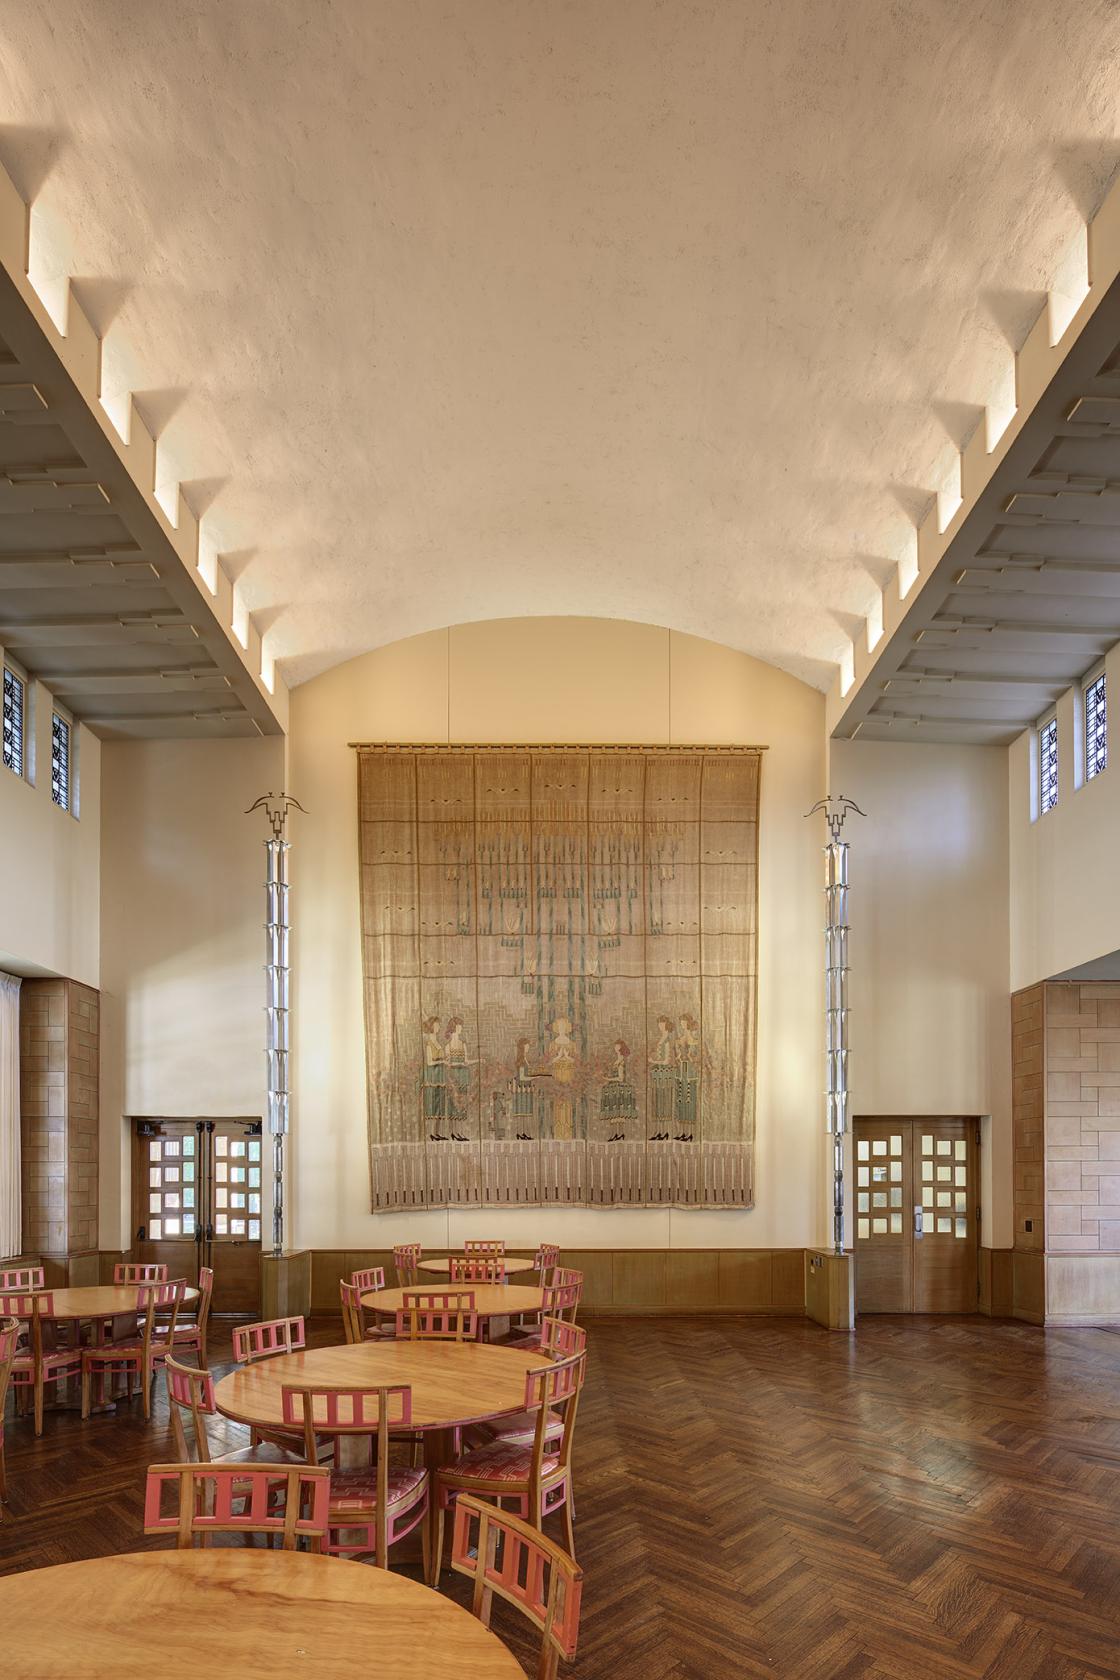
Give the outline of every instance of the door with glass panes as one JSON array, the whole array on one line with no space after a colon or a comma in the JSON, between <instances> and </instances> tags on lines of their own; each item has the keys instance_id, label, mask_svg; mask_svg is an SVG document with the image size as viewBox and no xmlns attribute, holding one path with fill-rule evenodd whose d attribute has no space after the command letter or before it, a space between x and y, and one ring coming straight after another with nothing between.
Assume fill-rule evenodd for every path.
<instances>
[{"instance_id":1,"label":"door with glass panes","mask_svg":"<svg viewBox=\"0 0 1120 1680\"><path fill-rule=\"evenodd\" d=\"M916 1119L857 1119L854 1126L856 1303L858 1312L904 1313L975 1312L978 1298L978 1122L974 1119L929 1117Z\"/></svg>"},{"instance_id":2,"label":"door with glass panes","mask_svg":"<svg viewBox=\"0 0 1120 1680\"><path fill-rule=\"evenodd\" d=\"M148 1119L136 1122L133 1177L134 1193L133 1253L138 1260L166 1262L170 1275L196 1283L199 1266L211 1266L215 1275L213 1313L252 1314L259 1312L263 1181L261 1122L235 1119L201 1120Z\"/></svg>"}]
</instances>

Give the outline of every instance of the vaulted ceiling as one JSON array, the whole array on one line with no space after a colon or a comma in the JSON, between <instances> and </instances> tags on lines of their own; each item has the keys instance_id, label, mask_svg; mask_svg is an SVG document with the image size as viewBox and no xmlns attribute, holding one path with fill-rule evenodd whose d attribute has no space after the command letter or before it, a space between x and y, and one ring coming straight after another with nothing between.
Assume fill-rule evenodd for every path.
<instances>
[{"instance_id":1,"label":"vaulted ceiling","mask_svg":"<svg viewBox=\"0 0 1120 1680\"><path fill-rule=\"evenodd\" d=\"M130 393L159 442L157 475L183 488L289 682L399 636L458 621L523 613L598 613L661 623L731 643L823 687L913 541L915 528L985 406L1011 400L1012 358L1120 160L1120 10L1105 0L929 0L924 4L619 0L528 6L521 0L306 0L91 6L76 0L0 0L0 158L32 205L32 278L47 301L67 277L104 340L102 387L110 410Z\"/></svg>"}]
</instances>

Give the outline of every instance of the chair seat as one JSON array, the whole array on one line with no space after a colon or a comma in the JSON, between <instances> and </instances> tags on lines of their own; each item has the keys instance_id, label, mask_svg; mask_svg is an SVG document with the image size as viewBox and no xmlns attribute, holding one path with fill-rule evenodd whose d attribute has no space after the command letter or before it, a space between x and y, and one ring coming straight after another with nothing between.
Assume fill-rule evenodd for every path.
<instances>
[{"instance_id":1,"label":"chair seat","mask_svg":"<svg viewBox=\"0 0 1120 1680\"><path fill-rule=\"evenodd\" d=\"M471 1450L456 1460L444 1474L457 1482L473 1480L489 1482L529 1483L533 1454L532 1446L501 1440L496 1440L488 1445ZM549 1454L542 1459L542 1476L546 1478L559 1468L559 1457Z\"/></svg>"},{"instance_id":2,"label":"chair seat","mask_svg":"<svg viewBox=\"0 0 1120 1680\"><path fill-rule=\"evenodd\" d=\"M495 1421L487 1426L494 1440L531 1447L535 1439L537 1416L536 1411L525 1411ZM557 1441L563 1434L563 1418L551 1412L546 1427L546 1441Z\"/></svg>"},{"instance_id":3,"label":"chair seat","mask_svg":"<svg viewBox=\"0 0 1120 1680\"><path fill-rule=\"evenodd\" d=\"M44 1372L54 1371L63 1366L71 1367L76 1371L81 1365L81 1351L75 1348L64 1348L55 1350L44 1350L42 1357L42 1365ZM34 1374L35 1364L33 1355L17 1353L12 1365L13 1374Z\"/></svg>"},{"instance_id":4,"label":"chair seat","mask_svg":"<svg viewBox=\"0 0 1120 1680\"><path fill-rule=\"evenodd\" d=\"M345 1511L354 1512L376 1509L377 1499L377 1466L361 1466L356 1468L332 1473L330 1489L330 1507L332 1514ZM422 1467L392 1464L388 1471L388 1507L413 1502L426 1481L427 1471Z\"/></svg>"},{"instance_id":5,"label":"chair seat","mask_svg":"<svg viewBox=\"0 0 1120 1680\"><path fill-rule=\"evenodd\" d=\"M83 1349L83 1356L87 1362L111 1361L123 1358L136 1358L144 1353L144 1344L142 1338L129 1338L99 1346ZM149 1352L153 1355L162 1355L168 1351L168 1342L152 1339Z\"/></svg>"},{"instance_id":6,"label":"chair seat","mask_svg":"<svg viewBox=\"0 0 1120 1680\"><path fill-rule=\"evenodd\" d=\"M216 1463L253 1465L258 1464L272 1464L276 1465L301 1464L305 1462L302 1453L290 1451L271 1443L263 1442L255 1446L251 1446L219 1455L212 1460Z\"/></svg>"}]
</instances>

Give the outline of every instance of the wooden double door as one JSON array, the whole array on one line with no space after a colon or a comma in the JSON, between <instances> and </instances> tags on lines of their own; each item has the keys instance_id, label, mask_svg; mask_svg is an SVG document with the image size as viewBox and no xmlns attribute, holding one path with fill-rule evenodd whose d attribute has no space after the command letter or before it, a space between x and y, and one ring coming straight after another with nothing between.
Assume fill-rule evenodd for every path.
<instances>
[{"instance_id":1,"label":"wooden double door","mask_svg":"<svg viewBox=\"0 0 1120 1680\"><path fill-rule=\"evenodd\" d=\"M978 1228L979 1224L978 1121L961 1118L878 1119L860 1118L854 1124L856 1307L863 1313L959 1313L976 1311L978 1299Z\"/></svg>"},{"instance_id":2,"label":"wooden double door","mask_svg":"<svg viewBox=\"0 0 1120 1680\"><path fill-rule=\"evenodd\" d=\"M256 1315L260 1309L260 1259L263 1221L263 1144L260 1121L233 1119L180 1120L148 1119L136 1122L133 1161L133 1253L139 1261L167 1263L170 1277L196 1283L200 1266L212 1266L215 1276L212 1312Z\"/></svg>"}]
</instances>

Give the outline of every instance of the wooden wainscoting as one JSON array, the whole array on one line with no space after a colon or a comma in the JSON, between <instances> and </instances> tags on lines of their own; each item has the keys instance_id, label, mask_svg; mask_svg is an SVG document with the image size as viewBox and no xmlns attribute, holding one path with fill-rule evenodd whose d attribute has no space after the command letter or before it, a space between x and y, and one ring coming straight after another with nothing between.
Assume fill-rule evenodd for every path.
<instances>
[{"instance_id":1,"label":"wooden wainscoting","mask_svg":"<svg viewBox=\"0 0 1120 1680\"><path fill-rule=\"evenodd\" d=\"M737 1313L803 1316L805 1306L804 1249L732 1250L588 1250L564 1248L561 1263L584 1272L583 1308L590 1313L661 1314ZM388 1280L393 1274L391 1250L315 1250L311 1252L311 1310L316 1313L338 1311L338 1281L358 1268L385 1265Z\"/></svg>"}]
</instances>

